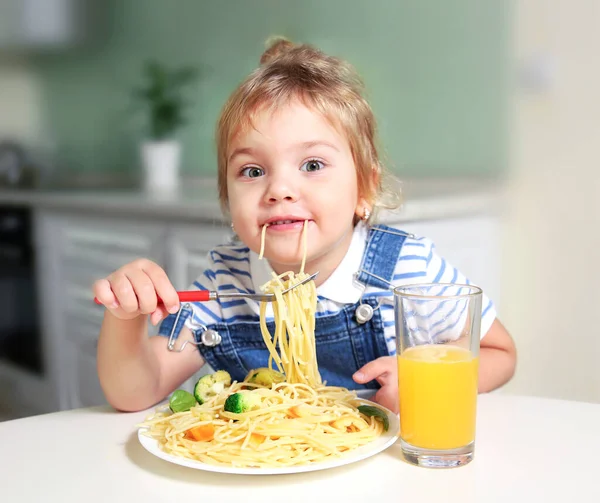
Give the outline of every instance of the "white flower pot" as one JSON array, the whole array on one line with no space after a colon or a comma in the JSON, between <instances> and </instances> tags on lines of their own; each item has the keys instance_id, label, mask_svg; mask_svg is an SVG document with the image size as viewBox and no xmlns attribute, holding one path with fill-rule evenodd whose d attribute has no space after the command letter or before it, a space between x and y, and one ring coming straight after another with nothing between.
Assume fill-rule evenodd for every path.
<instances>
[{"instance_id":1,"label":"white flower pot","mask_svg":"<svg viewBox=\"0 0 600 503\"><path fill-rule=\"evenodd\" d=\"M179 186L180 178L181 144L177 141L170 140L166 141L149 141L142 144L141 151L143 163L143 183L146 190L152 192L164 192L176 190Z\"/></svg>"}]
</instances>

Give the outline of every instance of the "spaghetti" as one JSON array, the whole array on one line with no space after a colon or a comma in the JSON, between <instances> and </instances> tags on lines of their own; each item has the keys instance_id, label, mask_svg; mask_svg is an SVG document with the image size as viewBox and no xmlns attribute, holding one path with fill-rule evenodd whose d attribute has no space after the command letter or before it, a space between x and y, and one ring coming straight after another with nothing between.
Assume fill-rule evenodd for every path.
<instances>
[{"instance_id":1,"label":"spaghetti","mask_svg":"<svg viewBox=\"0 0 600 503\"><path fill-rule=\"evenodd\" d=\"M269 354L268 367L273 370L273 363L285 376L285 381L260 384L249 379L253 372L242 382L235 382L211 398L185 412L172 413L167 409L158 412L141 424L167 453L212 464L240 467L281 467L319 462L337 456L372 441L384 431L385 424L373 415L364 412L355 393L343 388L324 385L318 370L315 337L316 288L313 281L297 286L283 296L283 290L299 283L307 276L304 270L307 251L306 244L307 222L303 229L303 258L300 272L297 276L292 272L276 275L262 287L263 291L276 295L273 304L275 332L271 337L266 322L267 302L260 305L260 329ZM241 412L228 412L226 402L233 394L251 393L256 405ZM264 249L264 226L261 256Z\"/></svg>"},{"instance_id":2,"label":"spaghetti","mask_svg":"<svg viewBox=\"0 0 600 503\"><path fill-rule=\"evenodd\" d=\"M300 273L304 273L305 266L306 262L307 252L307 238L308 220L304 221L302 237L303 249L303 256L300 269Z\"/></svg>"},{"instance_id":3,"label":"spaghetti","mask_svg":"<svg viewBox=\"0 0 600 503\"><path fill-rule=\"evenodd\" d=\"M269 388L243 383L234 383L215 398L186 412L172 414L168 411L159 412L142 424L165 452L204 463L240 467L279 467L308 464L339 456L345 452L371 441L383 432L383 424L373 417L364 416L356 408L358 402L356 397L343 388L323 387L316 389L300 384L280 383ZM231 413L224 411L224 403L229 395L249 387L261 396L261 407L245 413ZM194 440L186 432L208 428L206 440Z\"/></svg>"},{"instance_id":4,"label":"spaghetti","mask_svg":"<svg viewBox=\"0 0 600 503\"><path fill-rule=\"evenodd\" d=\"M261 246L260 250L259 259L262 259L264 255L265 242L266 236L266 232L268 225L269 224L264 224L262 229L261 236Z\"/></svg>"}]
</instances>

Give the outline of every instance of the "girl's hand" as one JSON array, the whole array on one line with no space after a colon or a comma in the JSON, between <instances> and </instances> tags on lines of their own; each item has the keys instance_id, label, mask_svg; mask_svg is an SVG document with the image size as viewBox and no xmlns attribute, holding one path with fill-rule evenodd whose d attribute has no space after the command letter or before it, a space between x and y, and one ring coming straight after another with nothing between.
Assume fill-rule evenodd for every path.
<instances>
[{"instance_id":1,"label":"girl's hand","mask_svg":"<svg viewBox=\"0 0 600 503\"><path fill-rule=\"evenodd\" d=\"M398 414L399 405L398 404L398 395L397 358L394 356L381 357L366 364L353 375L353 379L360 384L366 383L376 379L381 386L373 398L374 401Z\"/></svg>"},{"instance_id":2,"label":"girl's hand","mask_svg":"<svg viewBox=\"0 0 600 503\"><path fill-rule=\"evenodd\" d=\"M155 325L169 314L176 312L179 308L179 301L177 293L163 269L155 263L147 259L138 259L122 267L105 278L95 282L93 289L96 298L116 317L123 320L131 320L143 315L150 315L150 321ZM157 297L162 299L163 303L159 305Z\"/></svg>"}]
</instances>

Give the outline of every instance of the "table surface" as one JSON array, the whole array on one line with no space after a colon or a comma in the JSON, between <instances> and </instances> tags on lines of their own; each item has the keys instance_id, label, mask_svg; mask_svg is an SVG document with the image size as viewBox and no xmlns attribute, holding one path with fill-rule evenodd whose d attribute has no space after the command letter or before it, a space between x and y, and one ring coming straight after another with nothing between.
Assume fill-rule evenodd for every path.
<instances>
[{"instance_id":1,"label":"table surface","mask_svg":"<svg viewBox=\"0 0 600 503\"><path fill-rule=\"evenodd\" d=\"M569 501L576 497L580 501L600 501L599 459L600 453L600 404L506 395L496 393L479 396L475 461L466 466L454 469L436 470L415 467L403 461L398 443L370 459L333 469L292 475L248 476L219 474L174 465L150 454L139 443L135 426L151 412L118 413L107 407L79 409L0 423L0 501L28 502L47 501L76 502L132 501L138 503L175 500L228 502L281 501L286 503L299 501L356 501L393 496L395 502L412 496L420 502L440 501L445 503L541 501L541 497L552 497L552 501Z\"/></svg>"}]
</instances>

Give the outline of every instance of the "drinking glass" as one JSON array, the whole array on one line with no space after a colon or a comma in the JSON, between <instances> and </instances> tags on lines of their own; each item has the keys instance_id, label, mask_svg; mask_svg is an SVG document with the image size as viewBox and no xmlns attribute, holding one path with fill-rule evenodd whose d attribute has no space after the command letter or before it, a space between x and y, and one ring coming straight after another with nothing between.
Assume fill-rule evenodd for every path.
<instances>
[{"instance_id":1,"label":"drinking glass","mask_svg":"<svg viewBox=\"0 0 600 503\"><path fill-rule=\"evenodd\" d=\"M460 466L471 462L474 454L482 293L481 288L471 285L433 283L398 287L394 290L399 392L400 432L400 444L406 460L415 465L433 468L446 468Z\"/></svg>"}]
</instances>

